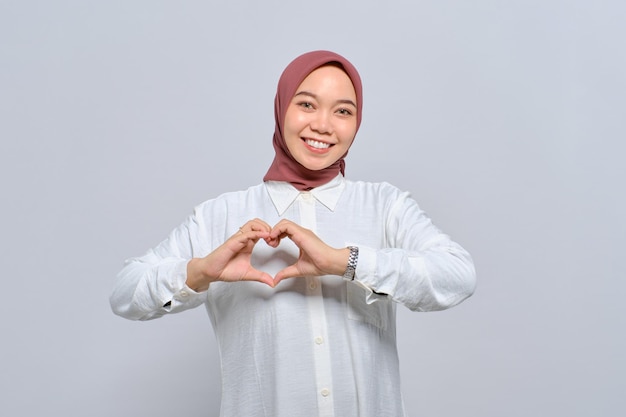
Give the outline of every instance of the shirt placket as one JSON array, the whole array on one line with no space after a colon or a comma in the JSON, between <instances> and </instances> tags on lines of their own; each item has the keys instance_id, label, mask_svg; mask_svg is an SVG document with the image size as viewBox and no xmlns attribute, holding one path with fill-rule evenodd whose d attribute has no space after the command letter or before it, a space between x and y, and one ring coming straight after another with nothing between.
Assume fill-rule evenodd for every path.
<instances>
[{"instance_id":1,"label":"shirt placket","mask_svg":"<svg viewBox=\"0 0 626 417\"><path fill-rule=\"evenodd\" d=\"M319 277L305 276L310 325L311 331L310 342L313 346L318 408L320 416L334 416L332 377L329 344L327 329L327 323L322 292L322 284ZM315 197L309 192L301 192L299 201L301 225L317 234L316 205Z\"/></svg>"}]
</instances>

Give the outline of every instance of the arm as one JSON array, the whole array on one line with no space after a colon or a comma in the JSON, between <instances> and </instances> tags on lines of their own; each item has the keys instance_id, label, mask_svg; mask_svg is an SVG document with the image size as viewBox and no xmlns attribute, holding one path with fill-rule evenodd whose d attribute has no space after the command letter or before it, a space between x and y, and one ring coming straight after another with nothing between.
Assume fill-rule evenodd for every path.
<instances>
[{"instance_id":1,"label":"arm","mask_svg":"<svg viewBox=\"0 0 626 417\"><path fill-rule=\"evenodd\" d=\"M458 304L473 293L475 285L475 270L470 256L464 249L435 227L416 202L404 193L398 196L390 211L384 224L386 240L385 248L377 249L354 243L348 243L359 247L358 263L353 285L358 284L365 288L367 293L366 303L373 303L378 299L389 298L415 311L425 311L442 310ZM297 245L301 251L298 260L278 273L275 279L275 284L286 278L306 276L335 275L340 276L346 271L350 249L330 247L311 231L288 220L282 220L271 231L269 244L276 246L281 239L287 237Z\"/></svg>"},{"instance_id":2,"label":"arm","mask_svg":"<svg viewBox=\"0 0 626 417\"><path fill-rule=\"evenodd\" d=\"M359 259L356 271L355 281L371 291L368 297L368 302L373 302L379 297L388 297L414 311L427 311L442 310L456 305L471 295L475 288L475 270L470 254L437 228L407 193L402 193L392 208L385 225L387 248L377 249L360 246Z\"/></svg>"},{"instance_id":3,"label":"arm","mask_svg":"<svg viewBox=\"0 0 626 417\"><path fill-rule=\"evenodd\" d=\"M120 273L114 290L110 298L112 308L115 313L126 318L136 320L145 320L157 318L167 313L173 313L196 307L205 301L206 297L204 293L213 281L239 281L243 280L258 281L273 287L275 282L270 275L255 268L250 264L252 249L259 239L268 237L270 228L268 224L258 219L250 220L221 245L204 257L193 257L193 241L198 237L198 224L193 216L185 223L173 231L167 239L142 257L129 260Z\"/></svg>"},{"instance_id":4,"label":"arm","mask_svg":"<svg viewBox=\"0 0 626 417\"><path fill-rule=\"evenodd\" d=\"M194 291L185 284L187 272L187 264L192 257L192 232L197 226L192 215L187 221L177 228L162 242L156 247L150 250L143 256L127 260L123 268L118 275L110 299L111 307L114 313L128 319L135 320L146 320L160 317L167 313L182 311L200 305L204 300L204 295Z\"/></svg>"}]
</instances>

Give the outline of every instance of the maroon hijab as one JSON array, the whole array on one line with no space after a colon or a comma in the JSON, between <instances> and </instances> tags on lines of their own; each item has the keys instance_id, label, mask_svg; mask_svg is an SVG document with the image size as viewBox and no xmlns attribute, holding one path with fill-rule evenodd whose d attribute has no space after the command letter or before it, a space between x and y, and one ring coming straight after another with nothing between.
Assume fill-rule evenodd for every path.
<instances>
[{"instance_id":1,"label":"maroon hijab","mask_svg":"<svg viewBox=\"0 0 626 417\"><path fill-rule=\"evenodd\" d=\"M357 103L357 131L361 122L362 106L362 87L360 77L355 67L343 57L330 51L313 51L299 56L288 65L280 77L275 98L275 130L273 138L273 144L275 151L275 157L263 180L285 181L290 183L299 190L311 189L324 184L336 177L339 173L344 174L345 168L344 160L347 152L338 160L330 166L324 169L315 171L307 169L295 160L288 150L283 134L283 127L287 109L300 84L314 70L327 64L338 63L351 80L356 93Z\"/></svg>"}]
</instances>

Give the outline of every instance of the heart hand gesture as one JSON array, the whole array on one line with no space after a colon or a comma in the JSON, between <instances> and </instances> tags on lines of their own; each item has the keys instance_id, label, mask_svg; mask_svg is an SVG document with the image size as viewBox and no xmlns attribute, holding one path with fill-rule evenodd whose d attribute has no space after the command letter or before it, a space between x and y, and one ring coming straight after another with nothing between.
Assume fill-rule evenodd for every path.
<instances>
[{"instance_id":1,"label":"heart hand gesture","mask_svg":"<svg viewBox=\"0 0 626 417\"><path fill-rule=\"evenodd\" d=\"M220 246L204 258L194 258L187 265L187 286L199 292L208 289L210 283L214 281L224 281L233 282L245 280L250 281L258 281L273 287L275 282L272 276L253 267L250 262L252 251L259 239L267 239L271 230L270 226L265 222L259 219L255 219L248 222Z\"/></svg>"},{"instance_id":2,"label":"heart hand gesture","mask_svg":"<svg viewBox=\"0 0 626 417\"><path fill-rule=\"evenodd\" d=\"M248 222L236 233L220 246L204 258L194 258L187 265L187 285L198 292L206 290L212 281L225 281L229 282L244 281L258 281L273 287L278 284L281 280L294 277L329 275L342 275L346 267L350 249L344 248L340 249L332 248L326 244L310 230L304 228L289 220L282 220L272 228L265 222L259 219L255 219ZM257 242L262 238L270 247L277 248L283 238L288 238L295 243L299 250L299 256L296 262L279 271L275 277L253 267L250 262L252 251Z\"/></svg>"},{"instance_id":3,"label":"heart hand gesture","mask_svg":"<svg viewBox=\"0 0 626 417\"><path fill-rule=\"evenodd\" d=\"M286 237L293 241L299 249L299 257L295 263L278 272L274 279L274 285L278 284L282 279L306 276L337 275L341 276L345 271L350 250L346 248L338 249L329 246L310 230L304 228L289 220L282 220L271 230L269 240L267 241L270 246L276 247L281 240Z\"/></svg>"}]
</instances>

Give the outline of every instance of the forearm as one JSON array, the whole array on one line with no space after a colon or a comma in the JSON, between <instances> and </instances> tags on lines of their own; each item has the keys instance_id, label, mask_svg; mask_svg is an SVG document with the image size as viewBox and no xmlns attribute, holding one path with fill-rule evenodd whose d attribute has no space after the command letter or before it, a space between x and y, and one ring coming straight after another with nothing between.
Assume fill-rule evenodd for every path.
<instances>
[{"instance_id":1,"label":"forearm","mask_svg":"<svg viewBox=\"0 0 626 417\"><path fill-rule=\"evenodd\" d=\"M187 221L173 231L168 237L153 249L149 250L145 255L127 260L123 268L117 276L114 288L110 297L111 308L115 314L133 320L146 320L156 318L168 313L180 311L197 306L202 302L202 297L186 286L187 272L186 267L192 254L190 227L195 224L191 216Z\"/></svg>"},{"instance_id":2,"label":"forearm","mask_svg":"<svg viewBox=\"0 0 626 417\"><path fill-rule=\"evenodd\" d=\"M187 260L167 259L157 263L145 263L145 256L142 260L137 259L129 261L118 275L116 284L110 298L111 307L114 313L128 319L135 320L147 320L157 318L166 314L185 310L201 304L203 300L202 295L185 285Z\"/></svg>"},{"instance_id":3,"label":"forearm","mask_svg":"<svg viewBox=\"0 0 626 417\"><path fill-rule=\"evenodd\" d=\"M402 193L390 211L385 223L385 234L386 240L383 248L360 247L359 258L355 280L375 293L383 294L415 311L442 310L456 305L471 295L475 287L475 272L473 262L468 252L437 228L407 193ZM371 299L376 299L377 294L370 294Z\"/></svg>"},{"instance_id":4,"label":"forearm","mask_svg":"<svg viewBox=\"0 0 626 417\"><path fill-rule=\"evenodd\" d=\"M447 247L439 247L423 252L409 251L401 249L389 249L377 250L360 247L359 261L355 280L378 294L385 294L393 300L414 311L431 311L447 309L459 303L471 295L475 288L475 270L470 256L465 250L455 243L451 242ZM372 298L376 297L375 293Z\"/></svg>"}]
</instances>

